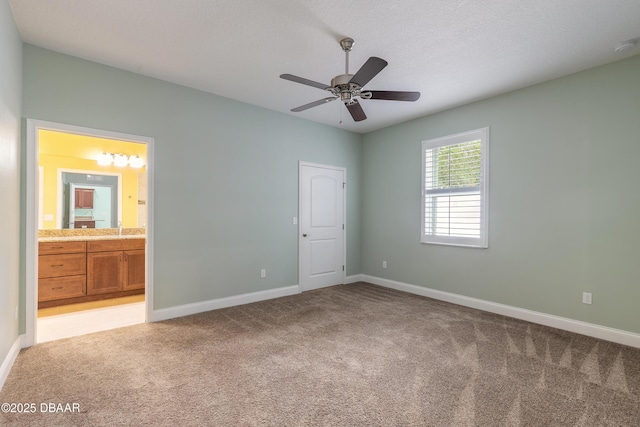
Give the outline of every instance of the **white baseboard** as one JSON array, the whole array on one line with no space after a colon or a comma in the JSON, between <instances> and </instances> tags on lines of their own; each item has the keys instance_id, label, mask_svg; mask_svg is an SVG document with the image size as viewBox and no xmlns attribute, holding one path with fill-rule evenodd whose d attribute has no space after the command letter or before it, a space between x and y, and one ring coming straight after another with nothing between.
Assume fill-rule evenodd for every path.
<instances>
[{"instance_id":1,"label":"white baseboard","mask_svg":"<svg viewBox=\"0 0 640 427\"><path fill-rule=\"evenodd\" d=\"M359 282L363 280L362 277L364 276L361 274L357 274L355 275L347 276L346 275L344 284L349 284Z\"/></svg>"},{"instance_id":2,"label":"white baseboard","mask_svg":"<svg viewBox=\"0 0 640 427\"><path fill-rule=\"evenodd\" d=\"M238 295L195 303L177 306L164 309L154 310L151 322L160 321L190 315L213 310L235 306L257 302L287 296L294 295L300 293L300 289L299 285L290 286Z\"/></svg>"},{"instance_id":3,"label":"white baseboard","mask_svg":"<svg viewBox=\"0 0 640 427\"><path fill-rule=\"evenodd\" d=\"M362 275L360 280L381 286L427 297L477 309L551 327L585 335L633 347L640 348L640 334L553 315L479 299L428 288L367 275Z\"/></svg>"},{"instance_id":4,"label":"white baseboard","mask_svg":"<svg viewBox=\"0 0 640 427\"><path fill-rule=\"evenodd\" d=\"M21 335L16 338L8 353L0 366L0 390L2 389L12 367L21 349L23 335Z\"/></svg>"}]
</instances>

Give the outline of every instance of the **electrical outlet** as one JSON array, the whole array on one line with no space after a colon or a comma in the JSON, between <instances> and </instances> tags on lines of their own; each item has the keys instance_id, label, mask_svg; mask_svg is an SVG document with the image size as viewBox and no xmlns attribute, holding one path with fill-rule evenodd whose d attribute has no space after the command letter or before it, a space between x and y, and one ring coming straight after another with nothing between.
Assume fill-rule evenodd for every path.
<instances>
[{"instance_id":1,"label":"electrical outlet","mask_svg":"<svg viewBox=\"0 0 640 427\"><path fill-rule=\"evenodd\" d=\"M261 269L260 276L261 278L265 278L266 276L266 269Z\"/></svg>"},{"instance_id":2,"label":"electrical outlet","mask_svg":"<svg viewBox=\"0 0 640 427\"><path fill-rule=\"evenodd\" d=\"M383 259L382 263L382 267L386 269L387 267L387 261L384 261Z\"/></svg>"},{"instance_id":3,"label":"electrical outlet","mask_svg":"<svg viewBox=\"0 0 640 427\"><path fill-rule=\"evenodd\" d=\"M582 302L585 304L592 304L592 293L584 292L583 291Z\"/></svg>"},{"instance_id":4,"label":"electrical outlet","mask_svg":"<svg viewBox=\"0 0 640 427\"><path fill-rule=\"evenodd\" d=\"M297 225L298 223L298 219L297 217L293 217L293 225Z\"/></svg>"}]
</instances>

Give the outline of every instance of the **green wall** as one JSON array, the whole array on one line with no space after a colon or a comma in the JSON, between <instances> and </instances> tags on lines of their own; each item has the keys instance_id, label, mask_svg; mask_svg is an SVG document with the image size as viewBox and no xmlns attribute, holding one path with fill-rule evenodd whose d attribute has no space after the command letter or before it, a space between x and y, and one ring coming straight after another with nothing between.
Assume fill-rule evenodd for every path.
<instances>
[{"instance_id":1,"label":"green wall","mask_svg":"<svg viewBox=\"0 0 640 427\"><path fill-rule=\"evenodd\" d=\"M346 167L349 186L347 205L347 275L360 273L360 213L362 136L210 94L24 44L24 75L23 117L146 136L155 138L155 179L154 308L158 309L298 284L297 245L297 227L291 222L298 210L298 160ZM267 278L260 279L261 268L267 269Z\"/></svg>"},{"instance_id":2,"label":"green wall","mask_svg":"<svg viewBox=\"0 0 640 427\"><path fill-rule=\"evenodd\" d=\"M343 166L349 169L347 275L360 273L640 333L640 265L634 245L640 238L640 193L637 188L640 177L636 163L640 156L640 113L639 56L377 131L363 136L31 46L24 45L23 117L155 137L155 309L297 284L297 234L291 220L297 213L297 161L301 160ZM489 248L484 250L420 244L420 144L423 140L487 126L491 128ZM581 304L582 291L593 292L593 305ZM259 279L259 269L267 268L268 278ZM388 269L381 269L382 260L388 261Z\"/></svg>"},{"instance_id":3,"label":"green wall","mask_svg":"<svg viewBox=\"0 0 640 427\"><path fill-rule=\"evenodd\" d=\"M22 63L22 44L7 1L0 1L0 176L0 200L2 205L0 222L0 366L4 361L18 336L19 324L15 317L15 309L19 302L20 222L20 171L19 167ZM0 379L0 385L4 382Z\"/></svg>"},{"instance_id":4,"label":"green wall","mask_svg":"<svg viewBox=\"0 0 640 427\"><path fill-rule=\"evenodd\" d=\"M640 333L640 261L636 244L640 239L640 166L640 55L628 59L388 128L365 135L363 147L362 264L364 274ZM489 249L474 249L420 244L420 151L422 140L490 126L489 207ZM593 305L584 305L581 301L583 291L593 292ZM388 269L382 269L382 260L388 261Z\"/></svg>"}]
</instances>

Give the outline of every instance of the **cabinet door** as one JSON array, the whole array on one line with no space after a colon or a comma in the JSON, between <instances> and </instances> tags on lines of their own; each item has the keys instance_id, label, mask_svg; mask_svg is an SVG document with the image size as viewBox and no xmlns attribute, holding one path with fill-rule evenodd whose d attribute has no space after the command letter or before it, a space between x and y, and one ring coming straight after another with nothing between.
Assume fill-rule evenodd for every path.
<instances>
[{"instance_id":1,"label":"cabinet door","mask_svg":"<svg viewBox=\"0 0 640 427\"><path fill-rule=\"evenodd\" d=\"M144 289L145 285L145 250L129 250L124 252L124 263L125 261L123 290Z\"/></svg>"},{"instance_id":2,"label":"cabinet door","mask_svg":"<svg viewBox=\"0 0 640 427\"><path fill-rule=\"evenodd\" d=\"M75 208L93 209L94 199L94 189L75 188Z\"/></svg>"},{"instance_id":3,"label":"cabinet door","mask_svg":"<svg viewBox=\"0 0 640 427\"><path fill-rule=\"evenodd\" d=\"M93 295L105 293L122 291L123 275L123 259L124 255L122 251L112 251L110 252L103 252L87 253L87 295Z\"/></svg>"}]
</instances>

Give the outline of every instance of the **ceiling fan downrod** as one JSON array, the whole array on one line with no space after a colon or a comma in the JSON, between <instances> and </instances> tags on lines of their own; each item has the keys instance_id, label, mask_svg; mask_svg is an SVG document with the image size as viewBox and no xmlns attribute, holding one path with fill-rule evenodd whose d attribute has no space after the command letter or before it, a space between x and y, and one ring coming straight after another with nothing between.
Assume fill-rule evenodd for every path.
<instances>
[{"instance_id":1,"label":"ceiling fan downrod","mask_svg":"<svg viewBox=\"0 0 640 427\"><path fill-rule=\"evenodd\" d=\"M349 73L349 54L354 44L354 40L351 38L345 38L340 41L340 45L345 54L345 74L336 76L332 80L332 92L337 96L339 96L341 101L347 105L352 105L354 102L354 97L358 95L359 88L355 88L350 82L353 76Z\"/></svg>"},{"instance_id":2,"label":"ceiling fan downrod","mask_svg":"<svg viewBox=\"0 0 640 427\"><path fill-rule=\"evenodd\" d=\"M340 41L340 44L342 48L345 53L345 75L349 75L349 53L351 50L354 44L354 40L351 38L345 38Z\"/></svg>"}]
</instances>

